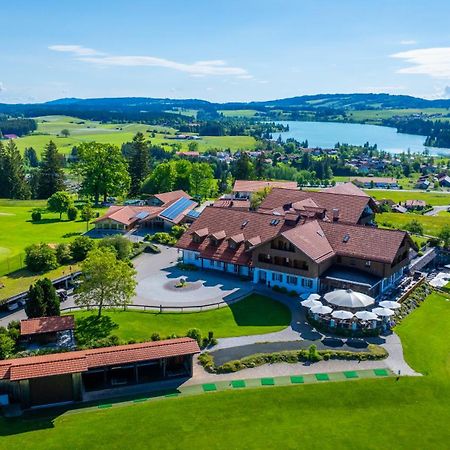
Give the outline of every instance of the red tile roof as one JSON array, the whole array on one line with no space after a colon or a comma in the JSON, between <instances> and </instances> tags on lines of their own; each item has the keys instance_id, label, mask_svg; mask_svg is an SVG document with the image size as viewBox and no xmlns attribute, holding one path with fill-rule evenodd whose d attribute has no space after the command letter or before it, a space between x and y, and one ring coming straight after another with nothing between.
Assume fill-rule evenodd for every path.
<instances>
[{"instance_id":1,"label":"red tile roof","mask_svg":"<svg viewBox=\"0 0 450 450\"><path fill-rule=\"evenodd\" d=\"M376 207L373 201L370 197L340 194L329 192L311 191L284 189L274 188L267 196L260 206L260 210L272 211L273 210L282 211L283 209L288 210L292 204L303 200L310 199L316 204L327 211L327 215L330 220L332 219L332 213L333 209L339 209L339 221L343 222L354 223L358 222L366 206Z\"/></svg>"},{"instance_id":2,"label":"red tile roof","mask_svg":"<svg viewBox=\"0 0 450 450\"><path fill-rule=\"evenodd\" d=\"M98 218L93 221L98 222L109 219L114 221L128 226L137 221L140 220L137 215L144 212L149 214L146 219L157 216L163 209L162 207L148 206L111 206L105 214Z\"/></svg>"},{"instance_id":3,"label":"red tile roof","mask_svg":"<svg viewBox=\"0 0 450 450\"><path fill-rule=\"evenodd\" d=\"M73 373L85 372L90 368L124 364L170 357L174 356L195 354L200 352L197 342L190 338L178 338L167 340L93 349L12 359L0 361L0 379L8 379L15 381L26 379Z\"/></svg>"},{"instance_id":4,"label":"red tile roof","mask_svg":"<svg viewBox=\"0 0 450 450\"><path fill-rule=\"evenodd\" d=\"M66 330L72 330L75 328L74 315L69 315L67 316L60 316L46 317L34 318L25 320L21 320L20 325L20 335L29 335L45 333L49 333L61 331Z\"/></svg>"},{"instance_id":5,"label":"red tile roof","mask_svg":"<svg viewBox=\"0 0 450 450\"><path fill-rule=\"evenodd\" d=\"M342 183L330 188L325 188L320 192L336 193L340 194L353 195L365 197L369 197L369 195L367 194L361 189L351 182L346 182L348 183Z\"/></svg>"},{"instance_id":6,"label":"red tile roof","mask_svg":"<svg viewBox=\"0 0 450 450\"><path fill-rule=\"evenodd\" d=\"M276 181L254 180L236 180L233 188L233 192L256 192L261 190L267 187L274 188L297 189L297 182L291 181Z\"/></svg>"},{"instance_id":7,"label":"red tile roof","mask_svg":"<svg viewBox=\"0 0 450 450\"><path fill-rule=\"evenodd\" d=\"M181 198L191 198L191 196L184 191L182 190L177 190L175 191L166 192L164 193L154 194L154 197L158 198L166 207L169 202L173 202Z\"/></svg>"},{"instance_id":8,"label":"red tile roof","mask_svg":"<svg viewBox=\"0 0 450 450\"><path fill-rule=\"evenodd\" d=\"M200 216L183 235L176 245L178 248L200 252L201 257L229 262L244 265L250 262L250 255L244 243L242 243L232 250L229 246L228 238L241 234L243 234L246 241L252 240L258 237L256 241L264 242L276 236L280 231L284 231L290 228L285 225L283 217L255 212L238 210L231 208L224 208L206 207ZM193 242L192 235L198 231L202 231L202 235L207 228L209 236L222 231L225 233L225 238L221 240L218 246L214 245L208 237L204 237L201 242ZM271 225L271 221L279 220L277 224Z\"/></svg>"}]
</instances>

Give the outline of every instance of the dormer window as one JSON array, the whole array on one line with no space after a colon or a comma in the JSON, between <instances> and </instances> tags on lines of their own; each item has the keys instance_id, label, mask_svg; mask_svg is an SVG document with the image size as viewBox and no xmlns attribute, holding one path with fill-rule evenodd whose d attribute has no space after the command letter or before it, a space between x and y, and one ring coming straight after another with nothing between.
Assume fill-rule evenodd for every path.
<instances>
[{"instance_id":1,"label":"dormer window","mask_svg":"<svg viewBox=\"0 0 450 450\"><path fill-rule=\"evenodd\" d=\"M226 234L224 230L221 230L211 234L209 237L212 244L216 246L220 245L220 243L226 236Z\"/></svg>"},{"instance_id":2,"label":"dormer window","mask_svg":"<svg viewBox=\"0 0 450 450\"><path fill-rule=\"evenodd\" d=\"M201 243L203 240L208 234L208 228L205 228L194 231L192 234L192 240L196 243Z\"/></svg>"},{"instance_id":3,"label":"dormer window","mask_svg":"<svg viewBox=\"0 0 450 450\"><path fill-rule=\"evenodd\" d=\"M243 234L241 232L240 234L234 235L229 238L228 243L230 249L234 249L238 248L241 243L244 242L245 238Z\"/></svg>"}]
</instances>

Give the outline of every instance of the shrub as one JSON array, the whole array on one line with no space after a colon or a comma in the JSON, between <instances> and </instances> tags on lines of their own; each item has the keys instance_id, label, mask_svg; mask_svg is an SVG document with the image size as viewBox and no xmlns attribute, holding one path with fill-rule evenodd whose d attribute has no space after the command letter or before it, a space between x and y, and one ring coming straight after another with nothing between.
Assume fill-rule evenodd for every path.
<instances>
[{"instance_id":1,"label":"shrub","mask_svg":"<svg viewBox=\"0 0 450 450\"><path fill-rule=\"evenodd\" d=\"M171 235L178 240L183 234L187 229L187 226L185 225L174 225L171 230Z\"/></svg>"},{"instance_id":2,"label":"shrub","mask_svg":"<svg viewBox=\"0 0 450 450\"><path fill-rule=\"evenodd\" d=\"M281 287L277 285L274 285L272 288L272 290L279 293L286 294L288 293L288 291L286 287Z\"/></svg>"},{"instance_id":3,"label":"shrub","mask_svg":"<svg viewBox=\"0 0 450 450\"><path fill-rule=\"evenodd\" d=\"M58 264L55 252L50 246L44 243L38 244L33 244L25 249L26 256L25 257L25 263L28 269L33 272L42 272L51 270L57 268Z\"/></svg>"},{"instance_id":4,"label":"shrub","mask_svg":"<svg viewBox=\"0 0 450 450\"><path fill-rule=\"evenodd\" d=\"M201 333L199 329L195 328L194 328L187 330L186 336L191 338L197 340L199 346L201 345L202 341Z\"/></svg>"},{"instance_id":5,"label":"shrub","mask_svg":"<svg viewBox=\"0 0 450 450\"><path fill-rule=\"evenodd\" d=\"M175 244L178 240L170 234L166 232L158 232L148 238L152 241L159 243L159 244L171 246Z\"/></svg>"},{"instance_id":6,"label":"shrub","mask_svg":"<svg viewBox=\"0 0 450 450\"><path fill-rule=\"evenodd\" d=\"M153 341L157 341L161 340L160 334L155 332L155 334L154 332L151 336L151 340Z\"/></svg>"},{"instance_id":7,"label":"shrub","mask_svg":"<svg viewBox=\"0 0 450 450\"><path fill-rule=\"evenodd\" d=\"M67 264L71 262L72 258L71 250L69 245L64 243L59 243L61 244L58 244L55 250L58 263L61 265Z\"/></svg>"},{"instance_id":8,"label":"shrub","mask_svg":"<svg viewBox=\"0 0 450 450\"><path fill-rule=\"evenodd\" d=\"M310 346L308 350L308 360L312 362L316 362L321 360L322 358L317 349L316 344L315 346L314 344Z\"/></svg>"},{"instance_id":9,"label":"shrub","mask_svg":"<svg viewBox=\"0 0 450 450\"><path fill-rule=\"evenodd\" d=\"M129 258L131 251L131 243L126 237L119 235L108 237L101 239L98 245L101 248L108 248L113 249L118 259L125 260Z\"/></svg>"},{"instance_id":10,"label":"shrub","mask_svg":"<svg viewBox=\"0 0 450 450\"><path fill-rule=\"evenodd\" d=\"M9 335L5 333L1 333L0 336L0 359L5 359L11 356L14 352L15 346L15 342Z\"/></svg>"},{"instance_id":11,"label":"shrub","mask_svg":"<svg viewBox=\"0 0 450 450\"><path fill-rule=\"evenodd\" d=\"M75 221L78 216L78 210L76 207L72 206L70 206L67 210L67 216L70 221Z\"/></svg>"},{"instance_id":12,"label":"shrub","mask_svg":"<svg viewBox=\"0 0 450 450\"><path fill-rule=\"evenodd\" d=\"M33 210L31 216L32 222L37 222L41 221L42 217L41 211L39 210Z\"/></svg>"},{"instance_id":13,"label":"shrub","mask_svg":"<svg viewBox=\"0 0 450 450\"><path fill-rule=\"evenodd\" d=\"M205 352L201 354L200 354L198 358L199 361L207 372L214 372L215 370L214 362L213 358L210 353L206 352Z\"/></svg>"},{"instance_id":14,"label":"shrub","mask_svg":"<svg viewBox=\"0 0 450 450\"><path fill-rule=\"evenodd\" d=\"M187 264L180 262L178 264L177 262L177 267L182 270L191 271L198 271L198 267L192 264Z\"/></svg>"},{"instance_id":15,"label":"shrub","mask_svg":"<svg viewBox=\"0 0 450 450\"><path fill-rule=\"evenodd\" d=\"M72 253L72 258L76 261L82 261L86 258L89 251L93 249L95 244L93 240L86 236L78 236L70 245L71 255Z\"/></svg>"}]
</instances>

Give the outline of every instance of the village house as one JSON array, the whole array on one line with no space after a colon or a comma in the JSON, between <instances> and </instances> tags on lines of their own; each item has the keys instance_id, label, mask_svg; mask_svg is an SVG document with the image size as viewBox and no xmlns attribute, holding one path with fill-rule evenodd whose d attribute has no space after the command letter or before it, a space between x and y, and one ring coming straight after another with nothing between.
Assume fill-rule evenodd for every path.
<instances>
[{"instance_id":1,"label":"village house","mask_svg":"<svg viewBox=\"0 0 450 450\"><path fill-rule=\"evenodd\" d=\"M189 195L183 191L175 191L152 195L147 201L148 206L117 205L111 206L105 214L94 220L95 228L99 230L110 230L129 231L137 227L169 231L173 225L178 225L186 223L191 223L199 216L194 210L197 206L197 202L191 199Z\"/></svg>"},{"instance_id":2,"label":"village house","mask_svg":"<svg viewBox=\"0 0 450 450\"><path fill-rule=\"evenodd\" d=\"M390 177L356 177L351 180L352 182L365 188L372 188L393 189L398 189L399 187L397 179Z\"/></svg>"},{"instance_id":3,"label":"village house","mask_svg":"<svg viewBox=\"0 0 450 450\"><path fill-rule=\"evenodd\" d=\"M279 188L272 189L257 211L242 211L231 208L207 207L199 218L179 240L176 246L182 251L184 263L191 264L203 269L212 269L250 278L254 282L270 287L276 286L298 293L321 293L338 288L352 289L377 297L400 279L409 261L409 249L414 246L407 232L375 228L371 226L376 206L373 199L357 188L344 185L331 191L311 192Z\"/></svg>"}]
</instances>

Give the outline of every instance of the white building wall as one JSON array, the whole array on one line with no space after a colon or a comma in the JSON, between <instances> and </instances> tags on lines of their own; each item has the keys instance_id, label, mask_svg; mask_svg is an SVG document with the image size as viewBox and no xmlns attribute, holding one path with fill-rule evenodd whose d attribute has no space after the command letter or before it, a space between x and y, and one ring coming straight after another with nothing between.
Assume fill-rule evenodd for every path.
<instances>
[{"instance_id":1,"label":"white building wall","mask_svg":"<svg viewBox=\"0 0 450 450\"><path fill-rule=\"evenodd\" d=\"M382 283L381 292L384 292L397 283L397 282L403 275L405 268L401 268L400 270L394 273L390 276L383 279Z\"/></svg>"},{"instance_id":2,"label":"white building wall","mask_svg":"<svg viewBox=\"0 0 450 450\"><path fill-rule=\"evenodd\" d=\"M265 285L269 287L277 286L286 288L289 291L295 291L300 294L305 293L314 293L319 291L319 280L316 278L309 278L265 269L255 268L253 274L253 282L256 284L261 283L261 279L264 279L264 272L265 274Z\"/></svg>"},{"instance_id":3,"label":"white building wall","mask_svg":"<svg viewBox=\"0 0 450 450\"><path fill-rule=\"evenodd\" d=\"M246 266L239 265L239 272L235 272L235 265L231 263L225 265L222 261L217 261L204 258L203 261L203 269L210 269L230 273L239 276L249 276L249 268ZM202 266L202 260L199 255L199 252L183 250L182 252L183 258L183 262L186 264L191 264L201 268Z\"/></svg>"}]
</instances>

